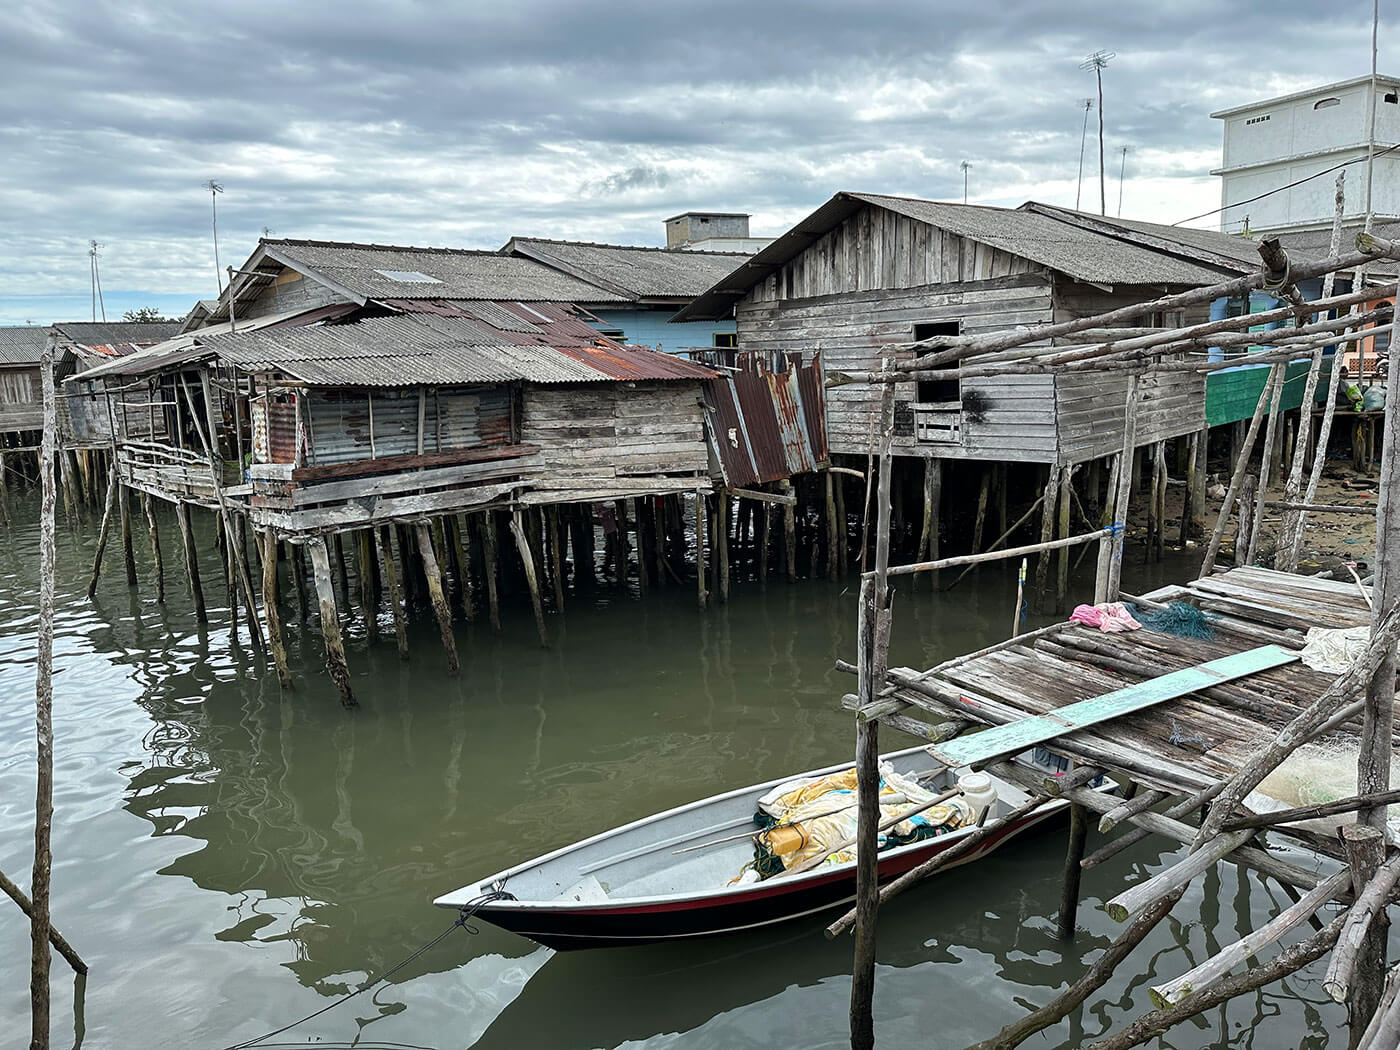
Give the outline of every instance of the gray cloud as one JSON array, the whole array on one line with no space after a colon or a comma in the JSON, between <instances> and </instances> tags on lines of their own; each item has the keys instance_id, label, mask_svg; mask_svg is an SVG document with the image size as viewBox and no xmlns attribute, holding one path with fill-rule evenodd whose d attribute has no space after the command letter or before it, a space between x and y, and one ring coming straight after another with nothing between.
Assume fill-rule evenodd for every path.
<instances>
[{"instance_id":1,"label":"gray cloud","mask_svg":"<svg viewBox=\"0 0 1400 1050\"><path fill-rule=\"evenodd\" d=\"M222 261L241 261L265 225L279 234L493 248L514 234L660 243L662 217L692 207L752 211L756 233L777 233L840 188L962 199L961 159L969 160L971 199L1012 204L1028 197L1073 204L1083 97L1094 92L1092 77L1076 68L1085 53L1104 47L1119 52L1105 76L1106 147L1115 184L1119 146L1131 146L1125 212L1171 221L1218 203L1218 186L1206 172L1218 159L1220 128L1207 114L1222 106L1364 72L1368 60L1370 4L1347 0L1326 13L1297 0L1222 6L1193 0L1169 5L1010 2L971 8L912 1L676 4L526 0L508 5L345 2L335 6L256 2L189 5L54 1L0 10L0 324L87 314L89 237L100 239L109 315L134 305L186 303L214 289L206 180L213 175L228 188L219 200Z\"/></svg>"}]
</instances>

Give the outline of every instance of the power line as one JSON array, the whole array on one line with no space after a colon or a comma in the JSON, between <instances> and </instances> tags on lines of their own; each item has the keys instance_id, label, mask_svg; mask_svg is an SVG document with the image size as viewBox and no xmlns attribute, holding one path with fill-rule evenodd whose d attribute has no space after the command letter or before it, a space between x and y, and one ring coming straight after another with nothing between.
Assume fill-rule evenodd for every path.
<instances>
[{"instance_id":1,"label":"power line","mask_svg":"<svg viewBox=\"0 0 1400 1050\"><path fill-rule=\"evenodd\" d=\"M1172 227L1218 214L1228 209L1244 206L1292 188L1322 176L1330 174L1349 166L1360 163L1366 163L1367 158L1362 157L1341 162L1331 167L1247 199L1226 204L1212 210L1171 223ZM1374 157L1382 156L1400 148L1400 143L1397 143L1375 152Z\"/></svg>"}]
</instances>

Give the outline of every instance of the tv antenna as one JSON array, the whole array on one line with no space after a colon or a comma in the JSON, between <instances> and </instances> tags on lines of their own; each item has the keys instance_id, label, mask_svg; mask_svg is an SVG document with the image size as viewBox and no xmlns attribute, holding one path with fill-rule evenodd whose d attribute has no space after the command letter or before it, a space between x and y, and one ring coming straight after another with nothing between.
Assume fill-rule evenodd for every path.
<instances>
[{"instance_id":1,"label":"tv antenna","mask_svg":"<svg viewBox=\"0 0 1400 1050\"><path fill-rule=\"evenodd\" d=\"M92 321L97 322L99 306L101 307L102 320L106 322L105 307L100 283L99 258L99 249L105 246L93 238L89 241L90 273L92 296Z\"/></svg>"},{"instance_id":2,"label":"tv antenna","mask_svg":"<svg viewBox=\"0 0 1400 1050\"><path fill-rule=\"evenodd\" d=\"M1084 112L1081 134L1081 143L1079 155L1079 172L1077 181L1075 211L1080 210L1084 152L1087 130L1087 123L1090 111L1094 105L1093 98L1085 98L1080 101Z\"/></svg>"},{"instance_id":3,"label":"tv antenna","mask_svg":"<svg viewBox=\"0 0 1400 1050\"><path fill-rule=\"evenodd\" d=\"M220 265L217 232L217 195L224 192L224 187L212 178L202 185L211 192L211 208L212 226L216 271L216 284L220 295L223 289L222 271Z\"/></svg>"},{"instance_id":4,"label":"tv antenna","mask_svg":"<svg viewBox=\"0 0 1400 1050\"><path fill-rule=\"evenodd\" d=\"M964 204L968 204L968 172L971 165L967 160L960 161L960 167L964 177Z\"/></svg>"},{"instance_id":5,"label":"tv antenna","mask_svg":"<svg viewBox=\"0 0 1400 1050\"><path fill-rule=\"evenodd\" d=\"M1095 71L1098 93L1098 119L1101 202L1101 215L1106 215L1106 191L1104 157L1104 133L1103 110L1102 71L1117 54L1112 51L1100 50L1090 55L1081 63L1079 69Z\"/></svg>"}]
</instances>

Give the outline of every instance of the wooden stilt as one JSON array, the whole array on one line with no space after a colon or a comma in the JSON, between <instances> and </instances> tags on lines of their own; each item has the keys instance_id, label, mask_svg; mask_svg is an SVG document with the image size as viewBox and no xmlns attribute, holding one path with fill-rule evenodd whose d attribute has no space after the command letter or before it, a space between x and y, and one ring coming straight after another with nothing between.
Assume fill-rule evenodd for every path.
<instances>
[{"instance_id":1,"label":"wooden stilt","mask_svg":"<svg viewBox=\"0 0 1400 1050\"><path fill-rule=\"evenodd\" d=\"M1382 993L1386 967L1386 932L1388 924L1380 916L1371 925L1357 952L1349 980L1345 984L1350 1034L1349 1047L1354 1048L1375 1012ZM1358 898L1369 882L1374 878L1386 855L1385 833L1361 822L1343 826L1341 833L1351 873L1353 891Z\"/></svg>"},{"instance_id":2,"label":"wooden stilt","mask_svg":"<svg viewBox=\"0 0 1400 1050\"><path fill-rule=\"evenodd\" d=\"M268 638L279 682L283 689L291 689L292 681L281 629L281 617L278 602L277 550L278 542L275 531L270 526L263 533L262 585L264 609Z\"/></svg>"},{"instance_id":3,"label":"wooden stilt","mask_svg":"<svg viewBox=\"0 0 1400 1050\"><path fill-rule=\"evenodd\" d=\"M728 490L721 487L716 491L715 542L715 549L717 565L717 584L718 598L721 603L727 603L729 599L730 569L730 547L729 526L731 502Z\"/></svg>"},{"instance_id":4,"label":"wooden stilt","mask_svg":"<svg viewBox=\"0 0 1400 1050\"><path fill-rule=\"evenodd\" d=\"M1165 441L1158 441L1154 451L1154 472L1155 486L1153 496L1158 524L1153 540L1153 559L1160 562L1164 556L1166 525L1166 504L1168 475L1165 452Z\"/></svg>"},{"instance_id":5,"label":"wooden stilt","mask_svg":"<svg viewBox=\"0 0 1400 1050\"><path fill-rule=\"evenodd\" d=\"M1060 539L1067 539L1070 535L1073 467L1067 465L1059 470L1058 509L1058 534ZM1055 598L1055 612L1060 613L1066 611L1071 550L1068 546L1058 550Z\"/></svg>"},{"instance_id":6,"label":"wooden stilt","mask_svg":"<svg viewBox=\"0 0 1400 1050\"><path fill-rule=\"evenodd\" d=\"M1061 938L1073 939L1075 933L1080 884L1082 872L1081 862L1084 858L1089 824L1088 811L1079 803L1070 803L1070 826L1065 864L1062 883L1062 896L1058 920L1058 931Z\"/></svg>"},{"instance_id":7,"label":"wooden stilt","mask_svg":"<svg viewBox=\"0 0 1400 1050\"><path fill-rule=\"evenodd\" d=\"M791 504L784 504L783 509L786 574L789 582L793 582L797 579L795 506ZM779 490L786 495L793 495L793 485L791 479L781 479L778 484Z\"/></svg>"},{"instance_id":8,"label":"wooden stilt","mask_svg":"<svg viewBox=\"0 0 1400 1050\"><path fill-rule=\"evenodd\" d=\"M534 567L534 560L518 511L509 518L509 527L519 551L525 571L527 585L530 593L535 620L542 647L548 647L548 636L546 630L539 584Z\"/></svg>"},{"instance_id":9,"label":"wooden stilt","mask_svg":"<svg viewBox=\"0 0 1400 1050\"><path fill-rule=\"evenodd\" d=\"M94 597L99 577L112 519L117 501L117 492L119 485L117 472L113 470L110 475L106 505L99 530L92 572L87 592L89 599Z\"/></svg>"},{"instance_id":10,"label":"wooden stilt","mask_svg":"<svg viewBox=\"0 0 1400 1050\"><path fill-rule=\"evenodd\" d=\"M631 572L630 557L629 525L626 500L619 499L614 502L614 512L616 528L613 538L615 550L615 559L614 566L616 582L625 588Z\"/></svg>"},{"instance_id":11,"label":"wooden stilt","mask_svg":"<svg viewBox=\"0 0 1400 1050\"><path fill-rule=\"evenodd\" d=\"M330 573L329 554L324 536L316 536L307 541L319 604L321 628L325 645L327 669L340 694L342 705L348 708L358 706L352 690L347 662L342 640L336 604L335 592Z\"/></svg>"},{"instance_id":12,"label":"wooden stilt","mask_svg":"<svg viewBox=\"0 0 1400 1050\"><path fill-rule=\"evenodd\" d=\"M181 537L181 545L195 609L196 621L201 624L207 623L207 616L198 563L197 548L192 535L187 505L177 501L175 505L175 514Z\"/></svg>"},{"instance_id":13,"label":"wooden stilt","mask_svg":"<svg viewBox=\"0 0 1400 1050\"><path fill-rule=\"evenodd\" d=\"M407 528L403 525L393 526L398 549L400 568L400 585L403 591L406 613L418 590L418 576L415 570L412 541Z\"/></svg>"},{"instance_id":14,"label":"wooden stilt","mask_svg":"<svg viewBox=\"0 0 1400 1050\"><path fill-rule=\"evenodd\" d=\"M635 548L637 556L637 572L640 590L644 592L650 589L651 575L647 561L647 547L640 499L636 498L631 500L632 507L631 522L636 538Z\"/></svg>"},{"instance_id":15,"label":"wooden stilt","mask_svg":"<svg viewBox=\"0 0 1400 1050\"><path fill-rule=\"evenodd\" d=\"M1157 446L1153 445L1150 450L1151 454L1151 472L1147 497L1147 528L1145 560L1155 560L1155 553L1157 549L1157 537L1162 529L1157 496L1160 486L1159 465L1155 454Z\"/></svg>"},{"instance_id":16,"label":"wooden stilt","mask_svg":"<svg viewBox=\"0 0 1400 1050\"><path fill-rule=\"evenodd\" d=\"M471 624L475 621L475 597L472 573L471 545L467 518L460 515L452 515L448 521L458 585L458 595L466 623Z\"/></svg>"},{"instance_id":17,"label":"wooden stilt","mask_svg":"<svg viewBox=\"0 0 1400 1050\"><path fill-rule=\"evenodd\" d=\"M828 580L834 583L838 577L839 550L836 499L835 493L836 485L833 474L829 470L824 472L825 496L826 552L826 564Z\"/></svg>"},{"instance_id":18,"label":"wooden stilt","mask_svg":"<svg viewBox=\"0 0 1400 1050\"><path fill-rule=\"evenodd\" d=\"M1234 470L1211 535L1200 573L1202 579L1212 573L1225 529L1249 464L1249 458L1275 385L1281 384L1285 366L1280 363L1270 367L1270 375L1261 392L1247 431L1238 445L1238 453L1234 455ZM1237 536L1237 564L1243 564L1239 559L1238 549L1240 544ZM1237 431L1243 424L1241 420L1236 426ZM1232 433L1232 453L1235 444Z\"/></svg>"},{"instance_id":19,"label":"wooden stilt","mask_svg":"<svg viewBox=\"0 0 1400 1050\"><path fill-rule=\"evenodd\" d=\"M596 551L592 503L585 503L576 504L572 509L571 520L571 545L573 553L573 571L575 588L593 588L596 583Z\"/></svg>"},{"instance_id":20,"label":"wooden stilt","mask_svg":"<svg viewBox=\"0 0 1400 1050\"><path fill-rule=\"evenodd\" d=\"M388 599L395 630L397 648L400 660L408 660L409 652L406 631L406 620L403 595L400 588L392 549L390 527L386 525L377 530L373 530L378 560L383 570L388 593Z\"/></svg>"},{"instance_id":21,"label":"wooden stilt","mask_svg":"<svg viewBox=\"0 0 1400 1050\"><path fill-rule=\"evenodd\" d=\"M374 556L371 530L361 529L356 531L356 538L360 599L365 619L367 640L372 644L378 639L378 614L377 575ZM263 557L267 557L266 547ZM271 552L275 555L275 546Z\"/></svg>"},{"instance_id":22,"label":"wooden stilt","mask_svg":"<svg viewBox=\"0 0 1400 1050\"><path fill-rule=\"evenodd\" d=\"M481 530L484 562L484 572L487 590L489 619L493 629L499 631L501 627L499 611L499 570L497 537L494 511L485 511L476 517Z\"/></svg>"},{"instance_id":23,"label":"wooden stilt","mask_svg":"<svg viewBox=\"0 0 1400 1050\"><path fill-rule=\"evenodd\" d=\"M298 614L300 622L305 623L308 617L308 601L305 584L306 574L306 556L302 544L289 544L289 571L291 575L297 604Z\"/></svg>"},{"instance_id":24,"label":"wooden stilt","mask_svg":"<svg viewBox=\"0 0 1400 1050\"><path fill-rule=\"evenodd\" d=\"M1242 482L1238 504L1239 516L1239 525L1235 542L1234 557L1236 566L1253 564L1248 558L1248 549L1249 537L1255 533L1254 521L1256 504L1255 500L1258 484L1254 474L1247 474Z\"/></svg>"},{"instance_id":25,"label":"wooden stilt","mask_svg":"<svg viewBox=\"0 0 1400 1050\"><path fill-rule=\"evenodd\" d=\"M351 596L348 570L343 548L342 533L337 532L333 534L333 543L334 565L342 604L348 611L351 601Z\"/></svg>"},{"instance_id":26,"label":"wooden stilt","mask_svg":"<svg viewBox=\"0 0 1400 1050\"><path fill-rule=\"evenodd\" d=\"M143 494L143 505L150 537L156 585L156 599L158 603L164 603L165 597L163 571L163 556L160 544L158 524L153 503L153 498L148 494Z\"/></svg>"},{"instance_id":27,"label":"wooden stilt","mask_svg":"<svg viewBox=\"0 0 1400 1050\"><path fill-rule=\"evenodd\" d=\"M558 611L562 612L564 608L565 590L565 556L558 507L551 504L546 510L547 528L555 604Z\"/></svg>"},{"instance_id":28,"label":"wooden stilt","mask_svg":"<svg viewBox=\"0 0 1400 1050\"><path fill-rule=\"evenodd\" d=\"M772 505L766 502L753 509L758 518L758 532L755 552L757 559L757 572L761 586L766 587L768 572L768 551L771 526Z\"/></svg>"},{"instance_id":29,"label":"wooden stilt","mask_svg":"<svg viewBox=\"0 0 1400 1050\"><path fill-rule=\"evenodd\" d=\"M1049 543L1052 539L1056 522L1056 506L1061 474L1064 469L1057 462L1049 466L1043 494L1040 539L1041 544ZM1048 577L1051 554L1047 551L1041 551L1037 557L1034 590L1034 608L1038 612L1043 610L1048 583Z\"/></svg>"},{"instance_id":30,"label":"wooden stilt","mask_svg":"<svg viewBox=\"0 0 1400 1050\"><path fill-rule=\"evenodd\" d=\"M444 592L442 576L434 548L429 521L419 520L414 526L420 555L422 559L430 600L438 624L443 645L447 655L448 674L457 675L461 669L456 648L450 608ZM533 576L533 565L527 561L526 570L528 576Z\"/></svg>"},{"instance_id":31,"label":"wooden stilt","mask_svg":"<svg viewBox=\"0 0 1400 1050\"><path fill-rule=\"evenodd\" d=\"M835 510L837 525L838 572L843 576L849 569L848 533L848 524L845 496L845 475L839 475L835 481Z\"/></svg>"},{"instance_id":32,"label":"wooden stilt","mask_svg":"<svg viewBox=\"0 0 1400 1050\"><path fill-rule=\"evenodd\" d=\"M695 496L696 545L696 559L698 606L701 611L705 611L707 604L707 591L706 582L707 566L706 543L706 495L701 491L696 491Z\"/></svg>"},{"instance_id":33,"label":"wooden stilt","mask_svg":"<svg viewBox=\"0 0 1400 1050\"><path fill-rule=\"evenodd\" d=\"M982 467L979 492L975 515L971 553L977 553L981 552L993 467Z\"/></svg>"},{"instance_id":34,"label":"wooden stilt","mask_svg":"<svg viewBox=\"0 0 1400 1050\"><path fill-rule=\"evenodd\" d=\"M1241 564L1254 565L1258 551L1259 532L1264 516L1264 501L1280 458L1282 434L1281 417L1281 402L1284 386L1284 366L1274 366L1280 370L1274 384L1267 424L1262 463L1259 474L1255 508L1251 528L1248 532L1245 559Z\"/></svg>"},{"instance_id":35,"label":"wooden stilt","mask_svg":"<svg viewBox=\"0 0 1400 1050\"><path fill-rule=\"evenodd\" d=\"M120 515L122 551L127 583L129 587L137 586L137 579L133 543L133 534L130 510L130 495L126 485L120 485L118 493L118 500Z\"/></svg>"}]
</instances>

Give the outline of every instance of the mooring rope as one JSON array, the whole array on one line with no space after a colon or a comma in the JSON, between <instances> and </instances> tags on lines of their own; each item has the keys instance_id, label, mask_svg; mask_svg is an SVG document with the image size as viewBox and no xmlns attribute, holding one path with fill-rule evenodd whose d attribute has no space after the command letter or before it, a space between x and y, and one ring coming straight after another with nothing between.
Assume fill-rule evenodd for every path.
<instances>
[{"instance_id":1,"label":"mooring rope","mask_svg":"<svg viewBox=\"0 0 1400 1050\"><path fill-rule=\"evenodd\" d=\"M480 931L468 922L482 906L495 900L515 898L500 887L474 899L460 909L457 919L448 927L391 968L321 1008L299 1019L258 1037L225 1047L223 1050L243 1050L263 1044L268 1040L325 1013L386 981L396 973L425 954L444 940L459 927L474 935Z\"/></svg>"}]
</instances>

